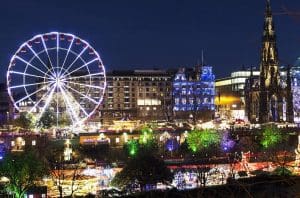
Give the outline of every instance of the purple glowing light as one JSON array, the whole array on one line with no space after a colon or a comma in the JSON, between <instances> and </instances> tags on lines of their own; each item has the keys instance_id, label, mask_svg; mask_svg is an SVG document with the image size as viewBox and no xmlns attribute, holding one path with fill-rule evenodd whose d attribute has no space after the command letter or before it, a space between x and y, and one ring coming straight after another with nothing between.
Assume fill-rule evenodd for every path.
<instances>
[{"instance_id":1,"label":"purple glowing light","mask_svg":"<svg viewBox=\"0 0 300 198\"><path fill-rule=\"evenodd\" d=\"M168 139L165 144L166 145L166 149L170 152L175 150L179 148L179 145L176 139Z\"/></svg>"},{"instance_id":2,"label":"purple glowing light","mask_svg":"<svg viewBox=\"0 0 300 198\"><path fill-rule=\"evenodd\" d=\"M235 142L231 139L230 139L228 131L227 131L223 133L223 135L221 143L221 147L223 151L228 151L232 149L235 145Z\"/></svg>"}]
</instances>

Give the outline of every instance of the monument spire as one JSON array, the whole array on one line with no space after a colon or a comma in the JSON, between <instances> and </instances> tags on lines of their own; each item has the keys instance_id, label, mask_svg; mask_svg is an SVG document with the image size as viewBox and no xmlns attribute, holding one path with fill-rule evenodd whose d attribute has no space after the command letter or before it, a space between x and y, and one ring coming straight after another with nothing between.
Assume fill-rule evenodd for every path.
<instances>
[{"instance_id":1,"label":"monument spire","mask_svg":"<svg viewBox=\"0 0 300 198\"><path fill-rule=\"evenodd\" d=\"M264 23L262 41L261 55L260 66L260 100L259 98L260 113L259 120L264 123L270 121L267 115L266 117L266 112L271 112L268 108L270 100L273 94L276 94L278 90L280 78L279 73L279 66L278 55L276 37L274 25L272 12L270 2L270 0L266 0L266 6L264 19Z\"/></svg>"}]
</instances>

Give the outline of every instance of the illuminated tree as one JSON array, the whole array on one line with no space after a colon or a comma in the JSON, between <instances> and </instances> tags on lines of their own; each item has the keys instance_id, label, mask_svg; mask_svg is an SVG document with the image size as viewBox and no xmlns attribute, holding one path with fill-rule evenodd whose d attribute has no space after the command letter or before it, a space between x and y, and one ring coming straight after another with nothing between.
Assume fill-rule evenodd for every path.
<instances>
[{"instance_id":1,"label":"illuminated tree","mask_svg":"<svg viewBox=\"0 0 300 198\"><path fill-rule=\"evenodd\" d=\"M277 127L273 126L269 126L265 128L263 132L261 141L260 142L261 144L265 149L274 147L279 144L279 143L283 141L284 137L281 132Z\"/></svg>"},{"instance_id":2,"label":"illuminated tree","mask_svg":"<svg viewBox=\"0 0 300 198\"><path fill-rule=\"evenodd\" d=\"M8 154L0 165L0 176L5 177L9 180L5 185L7 191L14 194L16 198L23 198L27 190L32 187L35 186L40 179L47 174L47 169L43 162L32 152L24 152L16 154Z\"/></svg>"},{"instance_id":3,"label":"illuminated tree","mask_svg":"<svg viewBox=\"0 0 300 198\"><path fill-rule=\"evenodd\" d=\"M125 146L127 151L130 156L135 156L137 154L139 145L137 141L135 140L131 140L130 141L129 140Z\"/></svg>"},{"instance_id":4,"label":"illuminated tree","mask_svg":"<svg viewBox=\"0 0 300 198\"><path fill-rule=\"evenodd\" d=\"M229 136L229 135L228 131L224 131L226 132L223 132L222 136L221 145L221 149L225 152L227 152L231 150L235 145L235 141L232 140Z\"/></svg>"},{"instance_id":5,"label":"illuminated tree","mask_svg":"<svg viewBox=\"0 0 300 198\"><path fill-rule=\"evenodd\" d=\"M51 128L56 122L56 121L55 117L54 112L49 109L46 109L45 111L39 120L38 119L37 126L45 129Z\"/></svg>"},{"instance_id":6,"label":"illuminated tree","mask_svg":"<svg viewBox=\"0 0 300 198\"><path fill-rule=\"evenodd\" d=\"M25 112L20 113L20 116L13 121L13 124L16 126L26 130L30 130L30 129L34 128L34 118L32 114Z\"/></svg>"},{"instance_id":7,"label":"illuminated tree","mask_svg":"<svg viewBox=\"0 0 300 198\"><path fill-rule=\"evenodd\" d=\"M202 131L195 129L188 133L187 139L186 139L188 146L188 148L194 152L197 152L203 150L201 149L206 149L210 147L211 146L219 144L221 139L220 136L220 135L217 131L209 129L202 130Z\"/></svg>"},{"instance_id":8,"label":"illuminated tree","mask_svg":"<svg viewBox=\"0 0 300 198\"><path fill-rule=\"evenodd\" d=\"M63 127L71 125L72 123L69 117L66 113L61 113L63 114L59 117L57 118L55 115L54 123L56 123L60 126Z\"/></svg>"},{"instance_id":9,"label":"illuminated tree","mask_svg":"<svg viewBox=\"0 0 300 198\"><path fill-rule=\"evenodd\" d=\"M143 129L142 127L141 134L139 139L139 143L142 144L146 144L150 142L148 141L152 141L154 138L152 129L148 127L144 127Z\"/></svg>"},{"instance_id":10,"label":"illuminated tree","mask_svg":"<svg viewBox=\"0 0 300 198\"><path fill-rule=\"evenodd\" d=\"M63 148L59 146L59 148L49 148L49 150L51 149L51 154L48 158L48 161L51 167L50 174L51 177L53 182L53 187L56 187L59 193L59 198L66 197L73 197L73 194L81 188L81 185L79 185L80 175L80 166L81 160L82 160L80 155L72 155L72 160L70 161L66 161L64 154Z\"/></svg>"},{"instance_id":11,"label":"illuminated tree","mask_svg":"<svg viewBox=\"0 0 300 198\"><path fill-rule=\"evenodd\" d=\"M288 176L288 171L284 171L290 166L288 163L294 159L289 153L293 147L290 143L289 145L289 140L288 135L282 133L281 130L274 126L269 126L264 129L260 143L265 151L263 157L264 157L266 161L270 161L278 167L278 170L274 173L280 175L287 174Z\"/></svg>"}]
</instances>

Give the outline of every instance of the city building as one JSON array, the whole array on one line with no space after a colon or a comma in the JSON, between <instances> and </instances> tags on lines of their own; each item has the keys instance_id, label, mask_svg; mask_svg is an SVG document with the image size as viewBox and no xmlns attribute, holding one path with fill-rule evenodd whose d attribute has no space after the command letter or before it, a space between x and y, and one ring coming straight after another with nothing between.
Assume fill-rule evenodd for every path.
<instances>
[{"instance_id":1,"label":"city building","mask_svg":"<svg viewBox=\"0 0 300 198\"><path fill-rule=\"evenodd\" d=\"M174 119L191 119L194 121L201 119L202 120L211 120L213 117L215 109L214 99L215 97L215 76L212 71L212 66L197 66L193 69L189 69L181 68L175 75L173 82L173 89L172 93L173 97L173 101Z\"/></svg>"},{"instance_id":2,"label":"city building","mask_svg":"<svg viewBox=\"0 0 300 198\"><path fill-rule=\"evenodd\" d=\"M0 85L0 123L1 125L5 123L9 120L12 113L12 107L10 103L10 99L8 94L7 92L7 88L6 84L2 83Z\"/></svg>"},{"instance_id":3,"label":"city building","mask_svg":"<svg viewBox=\"0 0 300 198\"><path fill-rule=\"evenodd\" d=\"M171 95L172 81L172 75L164 70L131 70L129 71L114 71L107 73L107 87L104 95L104 99L99 109L99 116L104 124L113 124L113 121L120 120L140 120L144 121L149 120L167 120L171 119L172 113L172 109L171 105L172 99Z\"/></svg>"},{"instance_id":4,"label":"city building","mask_svg":"<svg viewBox=\"0 0 300 198\"><path fill-rule=\"evenodd\" d=\"M198 67L198 72L194 69L179 70L177 74L172 70L147 69L127 70L117 70L106 73L106 88L104 91L103 100L97 109L86 122L90 128L97 129L101 128L121 130L125 128L131 130L146 121L170 121L174 119L188 119L192 118L204 120L209 120L213 118L215 107L214 103L215 91L214 76L211 66ZM70 82L65 85L70 94L59 92L54 92L53 101L49 102L48 109L58 112L59 122L71 123L72 120L91 113L95 106L95 101L99 101L101 95L103 90L94 88L98 86L104 87L102 77L92 76L92 77L80 72L77 72L72 75ZM45 93L49 92L49 88L46 87L29 100L25 100L19 104L22 110L29 111L33 109L32 113L38 113L46 110L37 108L38 103L46 103ZM66 100L68 104L72 104L72 110L65 105L64 100ZM42 87L37 88L42 89Z\"/></svg>"},{"instance_id":5,"label":"city building","mask_svg":"<svg viewBox=\"0 0 300 198\"><path fill-rule=\"evenodd\" d=\"M222 118L229 119L244 119L245 115L245 94L244 89L246 81L250 76L251 72L251 69L243 69L238 71L232 72L230 76L225 78L217 79L215 84L216 88L216 96L215 100L217 115ZM258 77L260 72L255 70L255 68L251 67L256 71L253 71L252 75Z\"/></svg>"},{"instance_id":6,"label":"city building","mask_svg":"<svg viewBox=\"0 0 300 198\"><path fill-rule=\"evenodd\" d=\"M292 85L293 99L294 115L294 119L295 123L300 123L300 59L299 57L295 64L291 69L292 81Z\"/></svg>"},{"instance_id":7,"label":"city building","mask_svg":"<svg viewBox=\"0 0 300 198\"><path fill-rule=\"evenodd\" d=\"M287 71L287 77L285 82L280 79L280 72L278 55L274 25L270 3L270 1L267 1L264 22L264 27L262 41L260 69L260 74L259 81L255 80L251 73L247 86L245 87L246 105L247 116L250 122L257 122L261 123L285 121L290 122L294 121L293 103L292 99L291 84L290 67Z\"/></svg>"},{"instance_id":8,"label":"city building","mask_svg":"<svg viewBox=\"0 0 300 198\"><path fill-rule=\"evenodd\" d=\"M300 60L298 57L298 59L295 63L290 69L291 81L292 100L293 102L294 120L295 123L300 123ZM287 80L287 67L282 67L281 72L280 71L281 75L282 82L286 82Z\"/></svg>"}]
</instances>

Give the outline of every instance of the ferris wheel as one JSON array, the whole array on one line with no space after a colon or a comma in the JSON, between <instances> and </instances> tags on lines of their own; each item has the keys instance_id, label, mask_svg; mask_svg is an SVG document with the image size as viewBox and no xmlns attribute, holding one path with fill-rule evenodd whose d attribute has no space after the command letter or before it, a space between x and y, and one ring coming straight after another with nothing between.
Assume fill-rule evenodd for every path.
<instances>
[{"instance_id":1,"label":"ferris wheel","mask_svg":"<svg viewBox=\"0 0 300 198\"><path fill-rule=\"evenodd\" d=\"M70 124L77 125L81 123L95 113L103 98L106 84L105 68L99 55L89 43L73 34L56 32L49 32L51 33L40 34L23 43L12 57L7 72L7 78L8 92L15 108L21 112L25 111L36 115L38 121L46 112L50 112L58 124L63 120L69 120Z\"/></svg>"}]
</instances>

